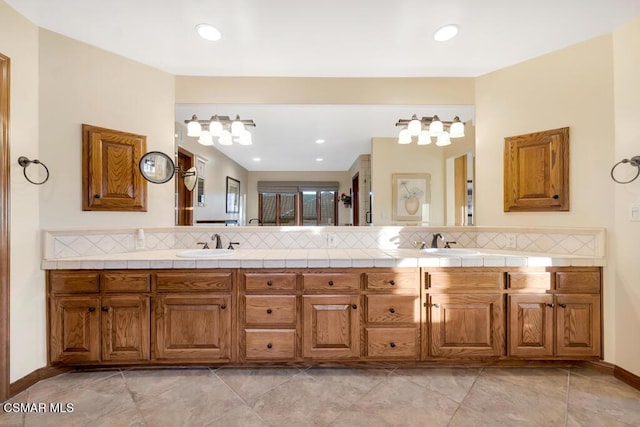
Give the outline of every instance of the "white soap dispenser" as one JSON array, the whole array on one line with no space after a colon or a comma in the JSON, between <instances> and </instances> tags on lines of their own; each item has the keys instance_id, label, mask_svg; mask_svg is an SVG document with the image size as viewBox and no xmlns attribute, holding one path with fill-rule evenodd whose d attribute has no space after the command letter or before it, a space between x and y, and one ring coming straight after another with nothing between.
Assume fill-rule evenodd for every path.
<instances>
[{"instance_id":1,"label":"white soap dispenser","mask_svg":"<svg viewBox=\"0 0 640 427\"><path fill-rule=\"evenodd\" d=\"M137 250L141 250L145 249L145 239L144 230L141 228L137 230L137 234L135 242L135 249Z\"/></svg>"}]
</instances>

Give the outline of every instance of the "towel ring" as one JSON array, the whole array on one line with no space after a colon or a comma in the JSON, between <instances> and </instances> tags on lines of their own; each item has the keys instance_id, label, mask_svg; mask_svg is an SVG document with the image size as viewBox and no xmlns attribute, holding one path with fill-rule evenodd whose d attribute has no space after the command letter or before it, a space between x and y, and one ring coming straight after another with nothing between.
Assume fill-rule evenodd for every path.
<instances>
[{"instance_id":1,"label":"towel ring","mask_svg":"<svg viewBox=\"0 0 640 427\"><path fill-rule=\"evenodd\" d=\"M632 182L640 176L640 155L638 156L634 156L630 159L624 159L620 161L613 166L611 170L611 178L617 183L622 184L626 184ZM616 167L624 163L628 163L632 166L637 167L638 171L634 177L627 181L621 181L615 178L614 171Z\"/></svg>"},{"instance_id":2,"label":"towel ring","mask_svg":"<svg viewBox=\"0 0 640 427\"><path fill-rule=\"evenodd\" d=\"M23 167L23 174L26 179L31 183L36 185L40 185L46 183L49 178L49 171L46 165L38 160L37 159L31 160L24 156L20 156L18 159L18 164ZM40 182L34 182L27 176L26 169L31 163L41 165L45 169L46 173L46 177Z\"/></svg>"}]
</instances>

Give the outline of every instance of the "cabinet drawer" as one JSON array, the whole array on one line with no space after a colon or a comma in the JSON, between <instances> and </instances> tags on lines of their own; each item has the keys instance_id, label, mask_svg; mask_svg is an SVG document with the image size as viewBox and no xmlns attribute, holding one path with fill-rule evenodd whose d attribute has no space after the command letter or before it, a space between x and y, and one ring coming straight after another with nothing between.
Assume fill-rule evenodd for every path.
<instances>
[{"instance_id":1,"label":"cabinet drawer","mask_svg":"<svg viewBox=\"0 0 640 427\"><path fill-rule=\"evenodd\" d=\"M551 272L509 272L507 275L507 285L509 289L526 289L549 290L551 289Z\"/></svg>"},{"instance_id":2,"label":"cabinet drawer","mask_svg":"<svg viewBox=\"0 0 640 427\"><path fill-rule=\"evenodd\" d=\"M332 291L339 290L358 290L360 287L360 274L356 273L313 273L311 274L303 274L303 286L304 290L328 290Z\"/></svg>"},{"instance_id":3,"label":"cabinet drawer","mask_svg":"<svg viewBox=\"0 0 640 427\"><path fill-rule=\"evenodd\" d=\"M415 296L387 295L366 295L367 307L367 322L374 323L413 323L419 326L420 322L419 297Z\"/></svg>"},{"instance_id":4,"label":"cabinet drawer","mask_svg":"<svg viewBox=\"0 0 640 427\"><path fill-rule=\"evenodd\" d=\"M99 292L99 272L83 271L50 271L49 276L50 288L53 293L76 293Z\"/></svg>"},{"instance_id":5,"label":"cabinet drawer","mask_svg":"<svg viewBox=\"0 0 640 427\"><path fill-rule=\"evenodd\" d=\"M262 295L258 296L254 295L245 295L245 306L246 310L245 317L247 324L275 325L280 324L296 324L296 295L286 295L274 296Z\"/></svg>"},{"instance_id":6,"label":"cabinet drawer","mask_svg":"<svg viewBox=\"0 0 640 427\"><path fill-rule=\"evenodd\" d=\"M555 291L562 292L595 293L600 293L600 271L557 271L555 274Z\"/></svg>"},{"instance_id":7,"label":"cabinet drawer","mask_svg":"<svg viewBox=\"0 0 640 427\"><path fill-rule=\"evenodd\" d=\"M245 330L245 341L246 345L245 352L246 359L250 360L255 359L291 359L295 358L295 349L296 331L293 329L284 329L260 330L252 329L250 330Z\"/></svg>"},{"instance_id":8,"label":"cabinet drawer","mask_svg":"<svg viewBox=\"0 0 640 427\"><path fill-rule=\"evenodd\" d=\"M504 289L504 282L503 273L499 271L485 272L487 271L466 271L458 268L457 271L451 271L429 272L427 278L427 285L429 289L443 291L473 291L500 290Z\"/></svg>"},{"instance_id":9,"label":"cabinet drawer","mask_svg":"<svg viewBox=\"0 0 640 427\"><path fill-rule=\"evenodd\" d=\"M105 293L121 292L146 292L150 291L150 274L146 273L102 273L102 288Z\"/></svg>"},{"instance_id":10,"label":"cabinet drawer","mask_svg":"<svg viewBox=\"0 0 640 427\"><path fill-rule=\"evenodd\" d=\"M417 272L398 273L388 272L386 273L370 273L366 275L366 289L371 290L377 290L392 291L399 289L406 291L414 291L418 294L420 287L420 278Z\"/></svg>"},{"instance_id":11,"label":"cabinet drawer","mask_svg":"<svg viewBox=\"0 0 640 427\"><path fill-rule=\"evenodd\" d=\"M244 274L245 282L245 290L296 290L296 275L292 273L261 273L257 274L249 273Z\"/></svg>"},{"instance_id":12,"label":"cabinet drawer","mask_svg":"<svg viewBox=\"0 0 640 427\"><path fill-rule=\"evenodd\" d=\"M414 328L366 328L367 344L367 357L410 358L418 359L418 329Z\"/></svg>"},{"instance_id":13,"label":"cabinet drawer","mask_svg":"<svg viewBox=\"0 0 640 427\"><path fill-rule=\"evenodd\" d=\"M156 274L157 281L156 285L158 291L187 291L192 290L196 291L207 290L230 290L232 286L232 272L164 272Z\"/></svg>"}]
</instances>

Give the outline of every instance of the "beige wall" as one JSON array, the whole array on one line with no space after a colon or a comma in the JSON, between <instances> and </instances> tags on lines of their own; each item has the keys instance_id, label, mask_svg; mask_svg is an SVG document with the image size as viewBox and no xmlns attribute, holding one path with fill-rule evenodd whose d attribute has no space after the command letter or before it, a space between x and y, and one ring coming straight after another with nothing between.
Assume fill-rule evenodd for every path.
<instances>
[{"instance_id":1,"label":"beige wall","mask_svg":"<svg viewBox=\"0 0 640 427\"><path fill-rule=\"evenodd\" d=\"M226 176L230 177L240 181L240 191L242 196L247 194L248 171L237 163L212 146L204 146L198 143L196 138L186 136L186 127L181 124L175 123L182 131L183 139L177 143L188 151L205 160L205 206L201 207L194 201L194 226L197 220L215 220L240 219L238 214L226 214ZM194 198L196 192L194 189Z\"/></svg>"},{"instance_id":2,"label":"beige wall","mask_svg":"<svg viewBox=\"0 0 640 427\"><path fill-rule=\"evenodd\" d=\"M158 150L169 154L174 152L174 76L41 28L39 41L40 55L40 154L51 170L51 180L41 190L41 206L40 224L42 228L87 227L109 227L124 226L131 227L168 226L174 224L173 196L175 188L170 184L148 184L148 211L144 213L136 212L98 212L82 211L81 126L84 123L147 136L147 151Z\"/></svg>"},{"instance_id":3,"label":"beige wall","mask_svg":"<svg viewBox=\"0 0 640 427\"><path fill-rule=\"evenodd\" d=\"M247 194L247 222L252 218L258 218L258 206L257 181L339 181L338 197L343 192L348 194L351 183L351 178L348 171L304 172L282 172L260 171L248 171L248 183L246 188ZM343 225L350 222L350 209L339 203L337 225Z\"/></svg>"},{"instance_id":4,"label":"beige wall","mask_svg":"<svg viewBox=\"0 0 640 427\"><path fill-rule=\"evenodd\" d=\"M46 311L44 287L44 275L40 268L40 241L38 212L40 187L26 182L22 169L17 163L17 157L22 156L41 159L49 165L39 152L38 103L38 28L26 20L4 2L0 0L0 52L10 58L10 99L9 138L11 154L11 188L10 211L11 224L10 295L10 381L14 381L39 368L46 365ZM34 172L31 165L29 173Z\"/></svg>"},{"instance_id":5,"label":"beige wall","mask_svg":"<svg viewBox=\"0 0 640 427\"><path fill-rule=\"evenodd\" d=\"M607 35L477 78L476 84L476 217L480 225L605 227L610 231L614 223L613 211L615 187L608 173L614 159L614 125L613 52L612 35ZM503 161L504 137L566 126L570 127L570 190L571 210L567 212L541 212L537 213L503 212ZM616 305L613 269L607 268L605 272L604 302L605 358L612 363L616 360ZM616 254L609 247L607 255L612 257ZM640 353L633 356L640 360Z\"/></svg>"},{"instance_id":6,"label":"beige wall","mask_svg":"<svg viewBox=\"0 0 640 427\"><path fill-rule=\"evenodd\" d=\"M615 204L615 223L610 236L610 241L613 252L610 252L610 269L614 270L615 300L615 345L616 364L640 377L640 335L637 330L640 323L640 266L637 261L640 254L640 222L629 222L631 203L640 203L640 178L632 183L624 185L616 184L614 188ZM615 161L640 155L640 135L638 131L638 113L640 109L640 33L640 19L635 19L633 22L613 33L615 106ZM616 172L629 173L634 169L624 164ZM603 162L603 169L611 166Z\"/></svg>"}]
</instances>

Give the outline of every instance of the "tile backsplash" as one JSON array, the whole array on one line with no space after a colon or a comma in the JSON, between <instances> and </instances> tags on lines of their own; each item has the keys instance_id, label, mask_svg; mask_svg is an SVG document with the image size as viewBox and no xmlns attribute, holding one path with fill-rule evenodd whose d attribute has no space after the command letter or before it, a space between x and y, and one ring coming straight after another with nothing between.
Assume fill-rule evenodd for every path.
<instances>
[{"instance_id":1,"label":"tile backsplash","mask_svg":"<svg viewBox=\"0 0 640 427\"><path fill-rule=\"evenodd\" d=\"M529 252L570 255L603 257L605 252L604 243L605 230L601 228L527 228L505 227L418 227L414 226L372 227L197 227L144 228L144 247L138 239L138 229L84 230L48 230L43 232L43 259L54 259L93 255L123 253L138 250L158 250L196 248L199 242L207 242L213 248L212 235L220 234L224 248L231 242L239 242L238 249L312 249L333 248L337 249L400 248L412 248L415 242L425 241L429 246L434 233L441 233L446 241L455 241L457 247L515 250Z\"/></svg>"}]
</instances>

